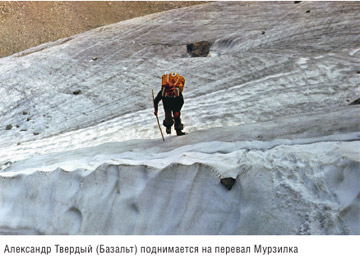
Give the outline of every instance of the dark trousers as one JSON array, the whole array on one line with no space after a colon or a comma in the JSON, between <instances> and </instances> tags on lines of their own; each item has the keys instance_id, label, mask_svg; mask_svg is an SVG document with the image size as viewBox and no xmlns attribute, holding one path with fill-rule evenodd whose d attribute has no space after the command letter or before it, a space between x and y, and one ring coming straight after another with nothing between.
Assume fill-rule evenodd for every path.
<instances>
[{"instance_id":1,"label":"dark trousers","mask_svg":"<svg viewBox=\"0 0 360 260\"><path fill-rule=\"evenodd\" d=\"M181 117L180 119L181 113L181 109L184 103L184 100L182 95L178 96L180 97L171 98L173 97L164 97L163 100L163 105L165 113L165 120L163 121L163 125L168 128L171 128L175 121L175 130L181 130L183 129L183 125L181 122ZM178 114L175 118L175 116L178 112Z\"/></svg>"}]
</instances>

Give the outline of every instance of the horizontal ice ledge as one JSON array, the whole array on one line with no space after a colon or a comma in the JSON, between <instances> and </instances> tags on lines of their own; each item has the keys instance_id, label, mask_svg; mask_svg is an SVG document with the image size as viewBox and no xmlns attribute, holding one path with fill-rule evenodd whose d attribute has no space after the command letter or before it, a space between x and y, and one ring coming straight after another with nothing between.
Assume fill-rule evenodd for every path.
<instances>
[{"instance_id":1,"label":"horizontal ice ledge","mask_svg":"<svg viewBox=\"0 0 360 260\"><path fill-rule=\"evenodd\" d=\"M358 217L359 180L358 171L360 163L356 156L360 141L342 142L327 141L309 144L281 145L269 149L259 150L240 149L227 153L214 153L206 160L206 153L191 152L192 161L186 162L186 151L178 161L162 167L153 167L151 163L134 165L104 163L92 171L79 169L69 172L59 169L48 172L38 172L28 175L19 174L11 177L0 176L1 201L0 226L0 234L355 234L360 234ZM237 180L230 191L219 180L224 177L231 177ZM327 151L326 157L319 151Z\"/></svg>"}]
</instances>

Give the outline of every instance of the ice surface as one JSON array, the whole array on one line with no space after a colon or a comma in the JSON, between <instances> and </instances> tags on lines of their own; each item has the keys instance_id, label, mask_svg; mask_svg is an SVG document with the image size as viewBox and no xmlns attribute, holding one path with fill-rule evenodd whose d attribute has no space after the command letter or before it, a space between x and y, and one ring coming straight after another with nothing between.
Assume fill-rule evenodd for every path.
<instances>
[{"instance_id":1,"label":"ice surface","mask_svg":"<svg viewBox=\"0 0 360 260\"><path fill-rule=\"evenodd\" d=\"M360 2L303 2L296 5L291 2L270 3L216 2L133 19L39 46L0 60L1 97L0 106L0 234L360 234L360 107L347 105L360 96L359 74ZM162 142L152 110L151 91L160 89L161 74L176 71L186 77L183 121L189 134L181 137L169 136ZM208 57L191 58L186 51L187 44L204 40L213 43ZM230 191L219 182L222 178L234 178L236 182ZM160 104L159 117L163 118Z\"/></svg>"}]
</instances>

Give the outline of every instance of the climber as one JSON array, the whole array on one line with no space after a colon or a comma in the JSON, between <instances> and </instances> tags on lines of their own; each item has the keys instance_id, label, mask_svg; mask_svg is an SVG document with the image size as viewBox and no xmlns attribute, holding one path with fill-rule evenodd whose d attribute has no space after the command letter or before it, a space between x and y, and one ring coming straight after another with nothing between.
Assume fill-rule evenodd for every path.
<instances>
[{"instance_id":1,"label":"climber","mask_svg":"<svg viewBox=\"0 0 360 260\"><path fill-rule=\"evenodd\" d=\"M165 113L165 118L163 124L166 128L166 133L171 135L171 128L174 123L176 124L174 126L177 136L187 134L182 131L184 127L181 121L181 109L184 103L183 95L182 94L185 82L184 76L181 76L174 72L171 73L163 75L161 89L154 100L154 107L155 111L154 113L157 117L158 109L158 103L162 100Z\"/></svg>"}]
</instances>

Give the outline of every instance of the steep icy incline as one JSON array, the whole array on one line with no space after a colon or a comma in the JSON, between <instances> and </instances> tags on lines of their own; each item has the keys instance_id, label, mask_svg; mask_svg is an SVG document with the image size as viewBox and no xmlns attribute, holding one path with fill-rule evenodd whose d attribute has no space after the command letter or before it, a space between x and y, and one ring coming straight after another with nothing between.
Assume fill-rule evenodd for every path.
<instances>
[{"instance_id":1,"label":"steep icy incline","mask_svg":"<svg viewBox=\"0 0 360 260\"><path fill-rule=\"evenodd\" d=\"M116 141L159 137L152 114L151 89L158 90L161 75L175 70L186 77L185 104L183 111L183 121L188 131L265 121L306 112L320 112L346 105L360 94L358 67L360 52L360 20L359 15L360 3L352 2L338 3L322 2L294 4L289 2L271 3L236 3L213 3L156 14L104 27L49 44L40 46L7 58L0 59L1 83L0 117L1 159L8 161L9 150L22 152L26 142L60 135L67 149L99 144L104 141ZM186 51L186 44L204 40L213 43L209 57L191 58ZM12 130L4 131L11 124ZM47 145L54 144L51 138Z\"/></svg>"},{"instance_id":2,"label":"steep icy incline","mask_svg":"<svg viewBox=\"0 0 360 260\"><path fill-rule=\"evenodd\" d=\"M360 54L360 2L284 2L276 3L216 2L147 16L104 27L34 48L0 60L1 99L0 106L0 234L359 234L360 182L360 108L349 104L360 96L359 62ZM186 77L183 123L190 134L182 137L168 136L166 142L161 141L152 110L151 89L159 90L161 75L175 70ZM206 40L211 46L208 56L193 58L187 52L187 44Z\"/></svg>"}]
</instances>

